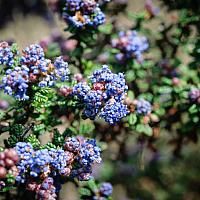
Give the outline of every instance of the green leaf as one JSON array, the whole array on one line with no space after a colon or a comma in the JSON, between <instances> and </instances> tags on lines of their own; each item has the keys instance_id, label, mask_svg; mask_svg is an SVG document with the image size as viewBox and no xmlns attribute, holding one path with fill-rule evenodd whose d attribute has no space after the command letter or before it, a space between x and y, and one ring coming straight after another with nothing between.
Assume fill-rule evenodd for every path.
<instances>
[{"instance_id":1,"label":"green leaf","mask_svg":"<svg viewBox=\"0 0 200 200\"><path fill-rule=\"evenodd\" d=\"M45 124L37 124L39 125L34 125L34 131L38 132L39 131L45 130Z\"/></svg>"},{"instance_id":2,"label":"green leaf","mask_svg":"<svg viewBox=\"0 0 200 200\"><path fill-rule=\"evenodd\" d=\"M135 80L135 72L132 70L130 70L126 72L126 78L127 82L131 82L131 81Z\"/></svg>"},{"instance_id":3,"label":"green leaf","mask_svg":"<svg viewBox=\"0 0 200 200\"><path fill-rule=\"evenodd\" d=\"M106 34L110 34L112 31L113 25L109 23L104 25L99 26L99 31L102 33Z\"/></svg>"},{"instance_id":4,"label":"green leaf","mask_svg":"<svg viewBox=\"0 0 200 200\"><path fill-rule=\"evenodd\" d=\"M131 113L129 116L128 121L130 125L134 125L137 121L137 117L135 113Z\"/></svg>"},{"instance_id":5,"label":"green leaf","mask_svg":"<svg viewBox=\"0 0 200 200\"><path fill-rule=\"evenodd\" d=\"M189 108L189 112L192 114L197 112L197 108L196 104L194 104Z\"/></svg>"},{"instance_id":6,"label":"green leaf","mask_svg":"<svg viewBox=\"0 0 200 200\"><path fill-rule=\"evenodd\" d=\"M90 190L86 188L80 188L79 190L79 194L82 196L91 196L91 194L92 194Z\"/></svg>"},{"instance_id":7,"label":"green leaf","mask_svg":"<svg viewBox=\"0 0 200 200\"><path fill-rule=\"evenodd\" d=\"M138 124L136 127L136 131L140 133L143 133L148 136L152 136L153 132L151 127L147 124Z\"/></svg>"},{"instance_id":8,"label":"green leaf","mask_svg":"<svg viewBox=\"0 0 200 200\"><path fill-rule=\"evenodd\" d=\"M95 128L93 124L91 123L85 122L81 122L79 129L79 134L82 135L87 135L93 132L94 128Z\"/></svg>"},{"instance_id":9,"label":"green leaf","mask_svg":"<svg viewBox=\"0 0 200 200\"><path fill-rule=\"evenodd\" d=\"M98 190L98 188L94 180L95 179L90 179L88 182L88 187L94 192Z\"/></svg>"}]
</instances>

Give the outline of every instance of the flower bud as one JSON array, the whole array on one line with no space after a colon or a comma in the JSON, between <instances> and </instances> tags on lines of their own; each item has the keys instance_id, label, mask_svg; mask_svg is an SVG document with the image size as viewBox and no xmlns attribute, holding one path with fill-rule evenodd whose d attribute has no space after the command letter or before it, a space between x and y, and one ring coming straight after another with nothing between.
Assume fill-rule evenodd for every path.
<instances>
[{"instance_id":1,"label":"flower bud","mask_svg":"<svg viewBox=\"0 0 200 200\"><path fill-rule=\"evenodd\" d=\"M6 178L7 170L3 167L0 166L0 179Z\"/></svg>"}]
</instances>

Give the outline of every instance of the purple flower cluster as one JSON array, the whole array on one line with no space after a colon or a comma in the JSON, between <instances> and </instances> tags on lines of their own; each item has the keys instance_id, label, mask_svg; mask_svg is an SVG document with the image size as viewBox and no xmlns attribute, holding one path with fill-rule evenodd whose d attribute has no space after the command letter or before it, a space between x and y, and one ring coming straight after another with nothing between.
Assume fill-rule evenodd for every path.
<instances>
[{"instance_id":1,"label":"purple flower cluster","mask_svg":"<svg viewBox=\"0 0 200 200\"><path fill-rule=\"evenodd\" d=\"M139 62L142 62L143 58L142 53L146 50L147 50L149 46L147 38L143 36L139 36L137 32L136 31L132 31L128 30L130 31L121 31L118 36L118 38L113 39L112 42L112 46L120 51L121 52L116 55L116 59L120 62L124 62L130 59L137 58L135 59Z\"/></svg>"},{"instance_id":2,"label":"purple flower cluster","mask_svg":"<svg viewBox=\"0 0 200 200\"><path fill-rule=\"evenodd\" d=\"M113 190L113 188L111 184L109 183L105 183L107 182L101 184L99 189L101 197L102 196L103 196L107 197L111 195Z\"/></svg>"},{"instance_id":3,"label":"purple flower cluster","mask_svg":"<svg viewBox=\"0 0 200 200\"><path fill-rule=\"evenodd\" d=\"M127 105L126 105L121 102L119 102L113 99L112 99L107 102L106 103L102 110L101 111L99 115L101 118L105 119L105 121L111 124L113 124L117 122L121 119L126 116L128 112L127 107Z\"/></svg>"},{"instance_id":4,"label":"purple flower cluster","mask_svg":"<svg viewBox=\"0 0 200 200\"><path fill-rule=\"evenodd\" d=\"M67 138L65 142L64 149L74 154L75 155L74 160L74 167L72 168L71 175L72 177L76 177L80 180L86 180L90 179L92 171L92 165L96 163L100 163L101 161L101 159L100 154L101 150L97 145L95 140L93 139L86 139L78 137L76 138L72 137L74 138Z\"/></svg>"},{"instance_id":5,"label":"purple flower cluster","mask_svg":"<svg viewBox=\"0 0 200 200\"><path fill-rule=\"evenodd\" d=\"M52 177L48 177L44 179L41 183L36 183L38 182L32 181L28 182L27 187L28 190L35 192L35 199L40 200L47 200L51 199L52 200L56 200L57 195L56 194L56 189L54 185L54 179Z\"/></svg>"},{"instance_id":6,"label":"purple flower cluster","mask_svg":"<svg viewBox=\"0 0 200 200\"><path fill-rule=\"evenodd\" d=\"M200 105L200 89L196 88L194 89L192 89L189 93L188 95L191 102L194 103L199 103Z\"/></svg>"},{"instance_id":7,"label":"purple flower cluster","mask_svg":"<svg viewBox=\"0 0 200 200\"><path fill-rule=\"evenodd\" d=\"M0 43L0 65L12 66L14 63L14 53L13 53L11 48L8 44L7 42L4 42Z\"/></svg>"},{"instance_id":8,"label":"purple flower cluster","mask_svg":"<svg viewBox=\"0 0 200 200\"><path fill-rule=\"evenodd\" d=\"M4 89L4 93L9 95L11 96L13 95L16 99L21 100L25 100L29 99L29 96L27 96L27 92L29 79L29 70L26 66L22 66L20 67L16 67L13 69L9 69L7 70L5 75L2 80L2 85L1 83L0 88Z\"/></svg>"},{"instance_id":9,"label":"purple flower cluster","mask_svg":"<svg viewBox=\"0 0 200 200\"><path fill-rule=\"evenodd\" d=\"M2 80L1 88L4 89L4 92L9 95L13 95L17 99L21 100L25 100L29 99L27 92L30 83L36 83L40 87L53 86L56 80L64 81L68 80L69 71L68 67L68 63L64 62L61 57L56 58L54 64L49 60L45 58L43 49L38 45L31 45L22 51L23 55L19 57L20 62L18 67L12 68L7 69L6 73Z\"/></svg>"},{"instance_id":10,"label":"purple flower cluster","mask_svg":"<svg viewBox=\"0 0 200 200\"><path fill-rule=\"evenodd\" d=\"M94 0L66 0L66 2L64 10L63 17L67 23L73 27L80 29L82 29L86 27L91 27L95 28L104 23L105 21L105 16L103 12L101 10L98 3Z\"/></svg>"},{"instance_id":11,"label":"purple flower cluster","mask_svg":"<svg viewBox=\"0 0 200 200\"><path fill-rule=\"evenodd\" d=\"M143 99L139 99L141 100L137 100L136 107L136 113L142 115L146 115L151 113L152 108L151 104L147 101Z\"/></svg>"},{"instance_id":12,"label":"purple flower cluster","mask_svg":"<svg viewBox=\"0 0 200 200\"><path fill-rule=\"evenodd\" d=\"M42 196L46 194L47 191L48 195L54 195L56 189L57 193L60 189L60 183L53 186L53 182L48 180L53 180L56 181L59 177L63 177L69 176L73 178L77 178L80 180L87 180L91 177L92 169L93 164L101 162L100 152L101 152L100 148L96 145L96 141L92 139L86 139L79 137L69 137L65 139L64 149L44 149L34 150L30 143L22 142L18 142L15 147L15 149L19 157L19 161L17 165L17 169L18 173L16 176L16 180L18 183L25 184L28 189L36 192L37 199L42 199L41 195Z\"/></svg>"},{"instance_id":13,"label":"purple flower cluster","mask_svg":"<svg viewBox=\"0 0 200 200\"><path fill-rule=\"evenodd\" d=\"M48 178L47 177L37 189L36 192L36 199L41 200L47 200L51 199L52 200L56 200L57 195L56 194L56 189L54 185L53 186L54 182L53 178L49 177Z\"/></svg>"},{"instance_id":14,"label":"purple flower cluster","mask_svg":"<svg viewBox=\"0 0 200 200\"><path fill-rule=\"evenodd\" d=\"M89 118L93 120L98 116L105 119L106 122L113 124L117 122L122 118L126 116L129 112L127 106L123 103L128 87L125 82L124 75L123 73L113 74L107 65L103 65L103 67L99 70L94 71L93 75L89 77L92 84L91 88L86 82L80 82L74 86L73 90L73 94L79 98L84 104L84 109L83 113L84 117Z\"/></svg>"},{"instance_id":15,"label":"purple flower cluster","mask_svg":"<svg viewBox=\"0 0 200 200\"><path fill-rule=\"evenodd\" d=\"M17 143L15 148L19 156L20 160L18 164L19 175L16 178L17 181L22 183L26 182L27 177L31 177L33 178L42 176L46 177L51 175L52 176L62 175L66 173L69 163L69 158L65 151L60 149L50 149L52 150L45 149L37 150L35 151L30 143L20 142L18 143Z\"/></svg>"}]
</instances>

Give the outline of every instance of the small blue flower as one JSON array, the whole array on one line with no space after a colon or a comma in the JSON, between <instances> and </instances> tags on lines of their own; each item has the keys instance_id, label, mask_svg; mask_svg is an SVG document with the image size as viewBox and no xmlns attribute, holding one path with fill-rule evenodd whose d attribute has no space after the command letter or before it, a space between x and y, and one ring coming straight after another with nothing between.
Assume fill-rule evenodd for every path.
<instances>
[{"instance_id":1,"label":"small blue flower","mask_svg":"<svg viewBox=\"0 0 200 200\"><path fill-rule=\"evenodd\" d=\"M143 60L142 53L148 49L149 45L147 38L142 36L139 36L137 32L135 31L130 31L131 30L124 32L125 31L121 31L118 36L119 37L112 40L112 46L120 51L120 53L116 54L116 59L121 62L124 62L128 60L128 59L137 58L135 59L139 62L142 62Z\"/></svg>"},{"instance_id":2,"label":"small blue flower","mask_svg":"<svg viewBox=\"0 0 200 200\"><path fill-rule=\"evenodd\" d=\"M102 183L100 186L99 190L101 195L102 196L106 196L107 197L111 195L113 190L113 188L111 184L109 183Z\"/></svg>"},{"instance_id":3,"label":"small blue flower","mask_svg":"<svg viewBox=\"0 0 200 200\"><path fill-rule=\"evenodd\" d=\"M136 110L137 114L146 115L150 113L151 113L152 108L151 104L147 101L143 99L141 99L137 101Z\"/></svg>"}]
</instances>

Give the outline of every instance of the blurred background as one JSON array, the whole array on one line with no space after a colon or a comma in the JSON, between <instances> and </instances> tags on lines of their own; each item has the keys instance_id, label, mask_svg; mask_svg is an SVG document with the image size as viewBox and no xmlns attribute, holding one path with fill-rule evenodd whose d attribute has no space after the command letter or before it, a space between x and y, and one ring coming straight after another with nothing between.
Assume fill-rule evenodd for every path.
<instances>
[{"instance_id":1,"label":"blurred background","mask_svg":"<svg viewBox=\"0 0 200 200\"><path fill-rule=\"evenodd\" d=\"M169 134L173 138L173 132L162 132L162 137L156 141L154 145L160 150L153 152L145 148L146 143L140 142L136 145L132 144L137 144L135 136L131 135L127 136L125 145L126 147L126 157L118 158L120 149L118 144L115 140L110 142L103 154L105 162L100 166L95 166L94 175L98 180L107 181L111 181L114 187L113 198L115 200L177 200L200 200L200 175L199 171L200 167L200 147L199 142L187 144L182 150L182 155L178 158L173 156L172 152L174 148L172 140L170 146L168 138ZM63 30L66 24L61 20L59 14L52 13L52 7L50 9L49 3L53 6L54 0L0 0L0 40L3 41L17 42L20 48L22 48L33 43L38 43L53 34L61 34L64 38L68 36ZM64 200L78 200L79 198L75 186L68 182L62 189L60 198ZM145 0L128 0L127 11L131 13L136 13L144 10ZM165 16L166 22L171 20L177 15L175 10L170 11L164 6L161 7L162 1L154 1L155 6L160 7L160 15ZM121 15L118 24L122 23L129 28L130 20ZM155 21L148 24L152 29L159 25ZM180 56L183 56L186 64L189 58L184 56L180 51ZM199 5L200 1L193 1L195 5Z\"/></svg>"}]
</instances>

